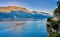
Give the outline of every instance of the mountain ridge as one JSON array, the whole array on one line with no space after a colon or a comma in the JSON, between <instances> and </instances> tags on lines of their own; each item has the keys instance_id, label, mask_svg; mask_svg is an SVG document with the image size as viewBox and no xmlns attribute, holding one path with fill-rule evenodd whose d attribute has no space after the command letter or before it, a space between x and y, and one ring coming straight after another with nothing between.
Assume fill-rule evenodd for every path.
<instances>
[{"instance_id":1,"label":"mountain ridge","mask_svg":"<svg viewBox=\"0 0 60 37\"><path fill-rule=\"evenodd\" d=\"M16 11L20 11L29 12L29 10L25 8L16 6L8 6L6 7L0 7L0 12L10 12L11 10Z\"/></svg>"}]
</instances>

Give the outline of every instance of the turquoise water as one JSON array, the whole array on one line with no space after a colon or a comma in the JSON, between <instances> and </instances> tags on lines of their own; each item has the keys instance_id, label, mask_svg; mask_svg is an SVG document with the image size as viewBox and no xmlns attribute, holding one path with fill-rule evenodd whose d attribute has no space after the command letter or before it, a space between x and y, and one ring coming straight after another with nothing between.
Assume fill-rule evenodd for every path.
<instances>
[{"instance_id":1,"label":"turquoise water","mask_svg":"<svg viewBox=\"0 0 60 37\"><path fill-rule=\"evenodd\" d=\"M7 21L3 22L5 21L1 22L0 23L0 37L47 37L46 24L46 19L44 19L42 20L30 21ZM25 24L19 25L15 25L18 23L22 22L21 23L23 22Z\"/></svg>"}]
</instances>

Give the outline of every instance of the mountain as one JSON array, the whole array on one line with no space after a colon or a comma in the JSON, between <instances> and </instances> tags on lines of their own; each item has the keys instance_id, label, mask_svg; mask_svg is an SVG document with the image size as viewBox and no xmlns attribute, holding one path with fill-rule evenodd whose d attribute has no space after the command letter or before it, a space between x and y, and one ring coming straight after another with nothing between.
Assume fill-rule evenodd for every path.
<instances>
[{"instance_id":1,"label":"mountain","mask_svg":"<svg viewBox=\"0 0 60 37\"><path fill-rule=\"evenodd\" d=\"M50 16L51 15L45 12L40 12L40 14L46 15Z\"/></svg>"},{"instance_id":2,"label":"mountain","mask_svg":"<svg viewBox=\"0 0 60 37\"><path fill-rule=\"evenodd\" d=\"M51 17L50 14L49 14L45 12L44 12L32 11L32 15L33 13L34 17L39 18L47 18Z\"/></svg>"},{"instance_id":3,"label":"mountain","mask_svg":"<svg viewBox=\"0 0 60 37\"><path fill-rule=\"evenodd\" d=\"M0 7L0 12L10 12L11 10L16 11L21 11L28 12L30 11L25 8L16 6L9 6L7 7Z\"/></svg>"},{"instance_id":4,"label":"mountain","mask_svg":"<svg viewBox=\"0 0 60 37\"><path fill-rule=\"evenodd\" d=\"M23 9L25 8L22 8L18 7L20 8L13 6L15 7L10 6L9 7L5 8L7 7L1 8L0 6L0 21L5 20L19 20L24 19L22 20L27 19L40 19L49 18L51 16L47 16L50 14L43 12L33 11L31 12L26 9L27 8ZM1 10L6 9L8 11L3 11ZM8 10L8 9L9 9L10 10ZM21 11L21 9L22 9L22 10ZM7 12L8 12L8 13L7 14Z\"/></svg>"},{"instance_id":5,"label":"mountain","mask_svg":"<svg viewBox=\"0 0 60 37\"><path fill-rule=\"evenodd\" d=\"M0 18L40 18L47 17L47 14L44 15L40 13L41 14L34 13L36 14L33 14L29 12L28 13L23 11L10 11L9 13L1 12L0 13Z\"/></svg>"},{"instance_id":6,"label":"mountain","mask_svg":"<svg viewBox=\"0 0 60 37\"><path fill-rule=\"evenodd\" d=\"M32 14L38 14L38 12L36 11L31 11Z\"/></svg>"},{"instance_id":7,"label":"mountain","mask_svg":"<svg viewBox=\"0 0 60 37\"><path fill-rule=\"evenodd\" d=\"M41 12L35 11L31 11L32 14L40 14L47 15L51 15L45 12Z\"/></svg>"}]
</instances>

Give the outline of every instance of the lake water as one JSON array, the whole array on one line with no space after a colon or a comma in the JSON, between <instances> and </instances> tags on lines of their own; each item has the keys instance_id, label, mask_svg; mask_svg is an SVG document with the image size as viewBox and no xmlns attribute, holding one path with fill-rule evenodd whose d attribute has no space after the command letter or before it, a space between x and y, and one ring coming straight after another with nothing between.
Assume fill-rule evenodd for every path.
<instances>
[{"instance_id":1,"label":"lake water","mask_svg":"<svg viewBox=\"0 0 60 37\"><path fill-rule=\"evenodd\" d=\"M33 20L29 21L1 21L0 24L0 37L47 37L46 22L46 19L41 19L43 20L39 20L31 21Z\"/></svg>"}]
</instances>

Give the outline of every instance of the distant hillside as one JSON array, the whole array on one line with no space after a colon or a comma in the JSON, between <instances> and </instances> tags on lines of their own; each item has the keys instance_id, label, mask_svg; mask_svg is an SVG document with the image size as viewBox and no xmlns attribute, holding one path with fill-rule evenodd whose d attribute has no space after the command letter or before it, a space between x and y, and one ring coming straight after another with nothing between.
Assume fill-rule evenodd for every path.
<instances>
[{"instance_id":1,"label":"distant hillside","mask_svg":"<svg viewBox=\"0 0 60 37\"><path fill-rule=\"evenodd\" d=\"M21 11L28 12L30 11L25 8L16 6L9 6L7 7L0 7L0 12L10 12L11 10L16 11Z\"/></svg>"},{"instance_id":2,"label":"distant hillside","mask_svg":"<svg viewBox=\"0 0 60 37\"><path fill-rule=\"evenodd\" d=\"M23 11L11 11L8 13L4 12L0 12L0 19L4 19L5 18L10 19L10 18L14 19L25 18L30 18L28 19L32 18L37 19L44 18L48 18L49 16L48 15L38 14L33 14L29 12L28 13Z\"/></svg>"},{"instance_id":3,"label":"distant hillside","mask_svg":"<svg viewBox=\"0 0 60 37\"><path fill-rule=\"evenodd\" d=\"M25 8L13 6L9 6L7 7L0 7L0 20L13 20L26 19L40 19L49 18L50 16L48 13L35 11L30 11L32 12L29 11ZM8 12L8 13L7 14L7 12Z\"/></svg>"}]
</instances>

